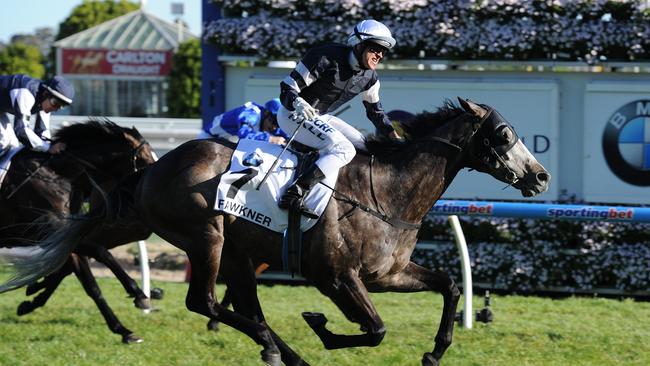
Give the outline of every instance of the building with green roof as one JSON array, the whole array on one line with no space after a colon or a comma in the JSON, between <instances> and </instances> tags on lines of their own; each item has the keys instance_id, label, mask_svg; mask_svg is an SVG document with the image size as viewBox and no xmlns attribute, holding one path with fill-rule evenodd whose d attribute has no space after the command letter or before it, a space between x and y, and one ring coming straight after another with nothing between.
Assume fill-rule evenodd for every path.
<instances>
[{"instance_id":1,"label":"building with green roof","mask_svg":"<svg viewBox=\"0 0 650 366\"><path fill-rule=\"evenodd\" d=\"M119 116L141 117L164 116L167 110L166 97L168 86L167 78L171 69L172 57L181 42L197 38L180 22L176 24L167 22L141 9L111 20L55 42L57 62L57 74L63 75L74 83L78 97L68 112L74 115Z\"/></svg>"}]
</instances>

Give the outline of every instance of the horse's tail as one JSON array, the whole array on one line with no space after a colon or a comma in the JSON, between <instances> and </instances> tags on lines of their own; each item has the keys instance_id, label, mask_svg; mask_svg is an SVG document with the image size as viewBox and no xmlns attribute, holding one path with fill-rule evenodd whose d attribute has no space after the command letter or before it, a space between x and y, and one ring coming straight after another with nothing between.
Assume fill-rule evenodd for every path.
<instances>
[{"instance_id":1,"label":"horse's tail","mask_svg":"<svg viewBox=\"0 0 650 366\"><path fill-rule=\"evenodd\" d=\"M135 188L144 172L140 171L129 176L116 187L100 202L85 215L74 215L65 219L65 223L55 230L43 236L42 240L35 242L34 246L0 252L0 263L5 265L0 271L0 277L4 279L7 275L1 271L9 267L9 279L0 285L0 294L29 284L56 271L65 264L70 254L86 237L96 227L103 224L110 224L119 221L122 216L133 213L134 197Z\"/></svg>"},{"instance_id":2,"label":"horse's tail","mask_svg":"<svg viewBox=\"0 0 650 366\"><path fill-rule=\"evenodd\" d=\"M4 283L0 284L0 294L29 284L56 271L65 264L70 254L84 238L85 235L104 218L100 216L78 216L68 218L63 226L48 235L34 246L12 249L0 254L0 260L5 268L9 268L9 277Z\"/></svg>"}]
</instances>

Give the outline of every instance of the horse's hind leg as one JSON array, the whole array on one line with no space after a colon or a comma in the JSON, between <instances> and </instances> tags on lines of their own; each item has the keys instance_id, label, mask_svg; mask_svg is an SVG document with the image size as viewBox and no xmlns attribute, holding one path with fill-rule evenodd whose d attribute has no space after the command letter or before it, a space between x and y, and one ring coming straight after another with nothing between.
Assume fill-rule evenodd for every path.
<instances>
[{"instance_id":1,"label":"horse's hind leg","mask_svg":"<svg viewBox=\"0 0 650 366\"><path fill-rule=\"evenodd\" d=\"M411 262L400 272L377 280L368 285L369 289L374 292L384 292L388 291L405 292L434 291L440 292L443 296L444 301L441 319L438 331L435 338L435 346L432 352L425 353L422 360L422 364L428 366L437 364L452 341L454 322L457 306L460 296L460 292L454 282L445 272L439 271L432 271ZM471 299L466 299L466 301L471 301Z\"/></svg>"},{"instance_id":2,"label":"horse's hind leg","mask_svg":"<svg viewBox=\"0 0 650 366\"><path fill-rule=\"evenodd\" d=\"M219 321L240 331L248 336L263 347L261 354L263 361L270 365L280 365L280 352L274 342L268 328L265 324L255 322L222 306L216 300L215 291L215 284L220 262L223 245L223 236L214 229L187 225L187 229L197 234L187 236L169 233L166 237L169 241L178 246L186 249L192 268L192 274L186 300L186 305L189 310ZM223 227L223 223L216 223L215 226Z\"/></svg>"},{"instance_id":3,"label":"horse's hind leg","mask_svg":"<svg viewBox=\"0 0 650 366\"><path fill-rule=\"evenodd\" d=\"M251 262L248 258L241 256L233 259L234 255L223 259L224 264L221 271L227 282L228 287L227 292L231 297L235 311L256 322L264 324L272 335L274 341L281 353L282 360L286 365L297 366L307 366L308 364L279 337L267 324L257 295L257 271L253 271L253 266Z\"/></svg>"},{"instance_id":4,"label":"horse's hind leg","mask_svg":"<svg viewBox=\"0 0 650 366\"><path fill-rule=\"evenodd\" d=\"M95 280L86 257L72 254L75 274L76 274L86 292L95 302L106 322L110 330L114 333L121 335L123 343L139 343L143 341L131 331L122 325L119 320L112 311L103 297L100 289Z\"/></svg>"},{"instance_id":5,"label":"horse's hind leg","mask_svg":"<svg viewBox=\"0 0 650 366\"><path fill-rule=\"evenodd\" d=\"M64 266L57 271L47 276L40 281L31 284L26 287L26 295L29 296L43 290L31 301L24 301L17 307L17 315L21 316L30 313L39 307L44 306L59 285L66 276L73 272L72 263L71 259L68 259Z\"/></svg>"},{"instance_id":6,"label":"horse's hind leg","mask_svg":"<svg viewBox=\"0 0 650 366\"><path fill-rule=\"evenodd\" d=\"M386 332L383 322L376 311L365 287L356 274L351 271L349 273L342 275L336 283L317 284L318 288L334 302L349 320L359 323L365 334L355 335L342 335L334 334L326 328L327 319L322 313L303 312L303 317L321 340L326 349L333 349L363 346L376 346L380 344Z\"/></svg>"},{"instance_id":7,"label":"horse's hind leg","mask_svg":"<svg viewBox=\"0 0 650 366\"><path fill-rule=\"evenodd\" d=\"M140 288L135 280L131 278L108 250L104 246L90 245L83 245L78 248L79 253L92 257L103 264L112 271L112 272L120 282L130 297L134 298L134 303L137 308L142 309L151 309L151 301Z\"/></svg>"}]
</instances>

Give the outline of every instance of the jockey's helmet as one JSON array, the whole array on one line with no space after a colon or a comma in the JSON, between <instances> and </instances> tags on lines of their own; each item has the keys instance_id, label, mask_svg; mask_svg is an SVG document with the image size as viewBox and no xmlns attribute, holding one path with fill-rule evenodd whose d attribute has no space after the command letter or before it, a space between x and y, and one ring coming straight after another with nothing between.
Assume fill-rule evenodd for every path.
<instances>
[{"instance_id":1,"label":"jockey's helmet","mask_svg":"<svg viewBox=\"0 0 650 366\"><path fill-rule=\"evenodd\" d=\"M72 103L75 93L74 87L69 81L62 77L57 75L50 79L46 80L43 84L44 88L53 96L60 100L64 105L68 105Z\"/></svg>"},{"instance_id":2,"label":"jockey's helmet","mask_svg":"<svg viewBox=\"0 0 650 366\"><path fill-rule=\"evenodd\" d=\"M266 110L267 110L273 114L273 115L277 115L279 109L281 105L280 100L279 98L275 98L266 102L264 106Z\"/></svg>"},{"instance_id":3,"label":"jockey's helmet","mask_svg":"<svg viewBox=\"0 0 650 366\"><path fill-rule=\"evenodd\" d=\"M395 46L396 42L388 28L383 23L370 19L368 20L363 20L355 26L347 41L348 45L353 46L363 42L371 42L379 45L387 49L390 49Z\"/></svg>"}]
</instances>

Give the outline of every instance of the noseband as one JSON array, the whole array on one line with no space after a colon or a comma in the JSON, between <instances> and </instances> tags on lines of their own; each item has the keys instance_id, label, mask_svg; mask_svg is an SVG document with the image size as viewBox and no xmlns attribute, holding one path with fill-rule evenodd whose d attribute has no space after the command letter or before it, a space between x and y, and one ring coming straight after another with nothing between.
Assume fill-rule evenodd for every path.
<instances>
[{"instance_id":1,"label":"noseband","mask_svg":"<svg viewBox=\"0 0 650 366\"><path fill-rule=\"evenodd\" d=\"M148 143L146 140L142 140L138 146L133 148L131 152L132 158L133 173L140 171L139 170L137 166L137 161L138 155L140 151Z\"/></svg>"},{"instance_id":2,"label":"noseband","mask_svg":"<svg viewBox=\"0 0 650 366\"><path fill-rule=\"evenodd\" d=\"M515 174L507 165L503 156L514 147L519 140L519 138L515 131L497 111L486 105L480 105L488 110L488 111L479 122L479 128L474 133L478 133L481 138L484 146L489 154L481 159L475 156L475 159L482 162L486 166L493 168L489 163L492 156L496 162L501 164L507 171L505 179L509 185L515 184L518 180ZM513 136L512 140L506 143L502 143L497 140L496 133L490 136L486 136L483 131L484 126L488 127L490 131L498 131L503 127L507 128L512 132Z\"/></svg>"}]
</instances>

